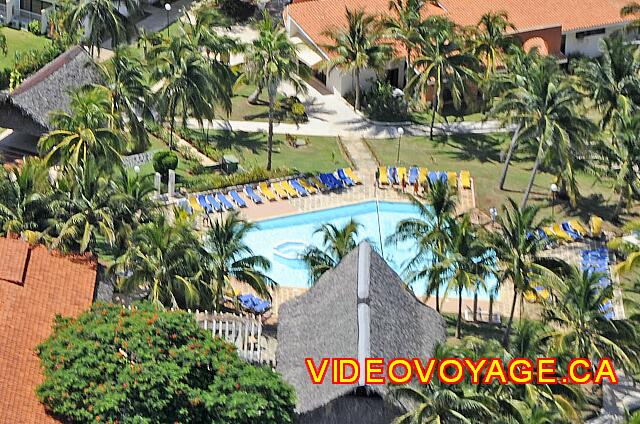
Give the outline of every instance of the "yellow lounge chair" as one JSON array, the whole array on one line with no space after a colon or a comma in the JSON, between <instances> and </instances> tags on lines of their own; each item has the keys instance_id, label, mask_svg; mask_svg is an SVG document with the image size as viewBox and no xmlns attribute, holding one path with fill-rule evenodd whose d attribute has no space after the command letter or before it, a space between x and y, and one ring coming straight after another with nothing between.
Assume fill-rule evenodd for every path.
<instances>
[{"instance_id":1,"label":"yellow lounge chair","mask_svg":"<svg viewBox=\"0 0 640 424\"><path fill-rule=\"evenodd\" d=\"M327 186L323 183L315 176L314 176L310 178L311 181L318 189L322 191L327 190Z\"/></svg>"},{"instance_id":2,"label":"yellow lounge chair","mask_svg":"<svg viewBox=\"0 0 640 424\"><path fill-rule=\"evenodd\" d=\"M405 167L397 167L397 181L398 183L402 183L403 177L405 182L406 183L408 184L408 180L407 171Z\"/></svg>"},{"instance_id":3,"label":"yellow lounge chair","mask_svg":"<svg viewBox=\"0 0 640 424\"><path fill-rule=\"evenodd\" d=\"M387 167L379 167L378 172L378 183L381 185L385 185L389 184L388 174Z\"/></svg>"},{"instance_id":4,"label":"yellow lounge chair","mask_svg":"<svg viewBox=\"0 0 640 424\"><path fill-rule=\"evenodd\" d=\"M420 167L419 170L418 180L419 184L422 184L426 182L427 181L428 169L423 167Z\"/></svg>"},{"instance_id":5,"label":"yellow lounge chair","mask_svg":"<svg viewBox=\"0 0 640 424\"><path fill-rule=\"evenodd\" d=\"M557 237L566 241L572 242L573 238L565 231L561 228L559 224L557 224L557 223L553 225L552 229L554 233L555 233Z\"/></svg>"},{"instance_id":6,"label":"yellow lounge chair","mask_svg":"<svg viewBox=\"0 0 640 424\"><path fill-rule=\"evenodd\" d=\"M588 235L588 231L586 229L578 219L572 219L568 221L568 222L571 227L582 236Z\"/></svg>"},{"instance_id":7,"label":"yellow lounge chair","mask_svg":"<svg viewBox=\"0 0 640 424\"><path fill-rule=\"evenodd\" d=\"M277 182L275 182L271 184L272 188L279 197L283 199L287 199L289 197L287 191L283 188L281 184Z\"/></svg>"},{"instance_id":8,"label":"yellow lounge chair","mask_svg":"<svg viewBox=\"0 0 640 424\"><path fill-rule=\"evenodd\" d=\"M288 196L292 198L297 197L299 196L297 190L287 181L283 181L282 180L281 185L286 192L287 192Z\"/></svg>"},{"instance_id":9,"label":"yellow lounge chair","mask_svg":"<svg viewBox=\"0 0 640 424\"><path fill-rule=\"evenodd\" d=\"M276 196L273 192L268 186L265 182L260 182L262 183L259 183L258 187L260 191L269 201L273 201L278 200Z\"/></svg>"},{"instance_id":10,"label":"yellow lounge chair","mask_svg":"<svg viewBox=\"0 0 640 424\"><path fill-rule=\"evenodd\" d=\"M296 181L300 182L298 183L303 186L309 193L309 194L313 194L317 193L318 189L311 185L303 178L300 178Z\"/></svg>"},{"instance_id":11,"label":"yellow lounge chair","mask_svg":"<svg viewBox=\"0 0 640 424\"><path fill-rule=\"evenodd\" d=\"M203 207L200 205L195 197L191 196L190 198L189 196L189 203L194 212L200 212L204 211Z\"/></svg>"},{"instance_id":12,"label":"yellow lounge chair","mask_svg":"<svg viewBox=\"0 0 640 424\"><path fill-rule=\"evenodd\" d=\"M458 188L458 176L456 172L450 171L452 172L447 172L447 179L449 187L455 190Z\"/></svg>"},{"instance_id":13,"label":"yellow lounge chair","mask_svg":"<svg viewBox=\"0 0 640 424\"><path fill-rule=\"evenodd\" d=\"M590 225L591 232L591 236L594 237L598 237L602 234L602 229L603 219L596 215L592 215L590 219L589 225Z\"/></svg>"},{"instance_id":14,"label":"yellow lounge chair","mask_svg":"<svg viewBox=\"0 0 640 424\"><path fill-rule=\"evenodd\" d=\"M535 292L535 290L527 290L526 292L525 290L524 296L525 300L529 303L535 303L537 300L537 296Z\"/></svg>"},{"instance_id":15,"label":"yellow lounge chair","mask_svg":"<svg viewBox=\"0 0 640 424\"><path fill-rule=\"evenodd\" d=\"M347 176L356 184L362 184L362 183L361 179L357 176L351 168L345 168L344 171Z\"/></svg>"},{"instance_id":16,"label":"yellow lounge chair","mask_svg":"<svg viewBox=\"0 0 640 424\"><path fill-rule=\"evenodd\" d=\"M471 182L470 175L469 171L461 171L460 173L460 177L463 189L471 189Z\"/></svg>"},{"instance_id":17,"label":"yellow lounge chair","mask_svg":"<svg viewBox=\"0 0 640 424\"><path fill-rule=\"evenodd\" d=\"M543 230L547 236L556 237L558 237L557 236L550 227L544 227Z\"/></svg>"}]
</instances>

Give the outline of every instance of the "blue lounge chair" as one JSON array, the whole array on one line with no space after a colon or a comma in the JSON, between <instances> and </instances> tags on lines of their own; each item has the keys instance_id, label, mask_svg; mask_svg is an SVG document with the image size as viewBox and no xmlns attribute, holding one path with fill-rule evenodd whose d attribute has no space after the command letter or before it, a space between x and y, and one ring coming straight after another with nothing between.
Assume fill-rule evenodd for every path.
<instances>
[{"instance_id":1,"label":"blue lounge chair","mask_svg":"<svg viewBox=\"0 0 640 424\"><path fill-rule=\"evenodd\" d=\"M262 199L255 191L251 186L248 185L244 187L244 191L251 201L252 201L257 204L261 204L263 201Z\"/></svg>"},{"instance_id":2,"label":"blue lounge chair","mask_svg":"<svg viewBox=\"0 0 640 424\"><path fill-rule=\"evenodd\" d=\"M189 203L186 199L183 199L179 201L178 205L190 215L193 213L193 209L191 207Z\"/></svg>"},{"instance_id":3,"label":"blue lounge chair","mask_svg":"<svg viewBox=\"0 0 640 424\"><path fill-rule=\"evenodd\" d=\"M413 185L418 180L419 176L419 171L417 167L411 167L409 170L409 174L408 181L410 185Z\"/></svg>"},{"instance_id":4,"label":"blue lounge chair","mask_svg":"<svg viewBox=\"0 0 640 424\"><path fill-rule=\"evenodd\" d=\"M213 208L215 212L219 212L222 210L222 206L220 204L214 197L212 194L208 194L206 197L206 199Z\"/></svg>"},{"instance_id":5,"label":"blue lounge chair","mask_svg":"<svg viewBox=\"0 0 640 424\"><path fill-rule=\"evenodd\" d=\"M336 188L332 181L327 177L327 174L319 174L319 178L321 182L331 190L335 189Z\"/></svg>"},{"instance_id":6,"label":"blue lounge chair","mask_svg":"<svg viewBox=\"0 0 640 424\"><path fill-rule=\"evenodd\" d=\"M230 202L228 198L221 193L218 193L216 196L217 200L223 205L225 209L229 210L233 210L234 208L233 204Z\"/></svg>"},{"instance_id":7,"label":"blue lounge chair","mask_svg":"<svg viewBox=\"0 0 640 424\"><path fill-rule=\"evenodd\" d=\"M438 178L439 176L439 180L443 183L446 184L448 180L448 176L446 172L440 172Z\"/></svg>"},{"instance_id":8,"label":"blue lounge chair","mask_svg":"<svg viewBox=\"0 0 640 424\"><path fill-rule=\"evenodd\" d=\"M549 239L547 235L542 229L538 228L537 230L536 228L536 234L537 234L539 239L544 241L548 241Z\"/></svg>"},{"instance_id":9,"label":"blue lounge chair","mask_svg":"<svg viewBox=\"0 0 640 424\"><path fill-rule=\"evenodd\" d=\"M396 171L395 167L387 167L387 174L390 186L391 185L393 185L396 181Z\"/></svg>"},{"instance_id":10,"label":"blue lounge chair","mask_svg":"<svg viewBox=\"0 0 640 424\"><path fill-rule=\"evenodd\" d=\"M338 176L339 178L346 183L346 185L350 186L354 186L356 184L345 174L344 169L339 169L337 170Z\"/></svg>"},{"instance_id":11,"label":"blue lounge chair","mask_svg":"<svg viewBox=\"0 0 640 424\"><path fill-rule=\"evenodd\" d=\"M254 306L253 309L256 313L261 314L265 312L269 309L271 308L271 302L268 302L270 301L255 298L259 300L259 302L254 302Z\"/></svg>"},{"instance_id":12,"label":"blue lounge chair","mask_svg":"<svg viewBox=\"0 0 640 424\"><path fill-rule=\"evenodd\" d=\"M297 180L293 179L289 181L289 182L293 188L297 191L300 196L308 196L309 194L308 190L305 189Z\"/></svg>"},{"instance_id":13,"label":"blue lounge chair","mask_svg":"<svg viewBox=\"0 0 640 424\"><path fill-rule=\"evenodd\" d=\"M336 178L333 174L327 173L323 173L325 174L320 174L320 177L321 181L331 189L343 188L343 183Z\"/></svg>"},{"instance_id":14,"label":"blue lounge chair","mask_svg":"<svg viewBox=\"0 0 640 424\"><path fill-rule=\"evenodd\" d=\"M561 228L567 233L575 240L579 240L581 238L580 234L575 231L574 230L569 224L568 222L564 222L561 224Z\"/></svg>"},{"instance_id":15,"label":"blue lounge chair","mask_svg":"<svg viewBox=\"0 0 640 424\"><path fill-rule=\"evenodd\" d=\"M434 184L436 183L438 179L438 175L436 172L432 171L431 170L428 174L429 181Z\"/></svg>"},{"instance_id":16,"label":"blue lounge chair","mask_svg":"<svg viewBox=\"0 0 640 424\"><path fill-rule=\"evenodd\" d=\"M327 175L330 180L333 181L334 185L338 188L340 188L344 187L345 183L344 183L339 179L332 173L328 173Z\"/></svg>"},{"instance_id":17,"label":"blue lounge chair","mask_svg":"<svg viewBox=\"0 0 640 424\"><path fill-rule=\"evenodd\" d=\"M238 299L244 308L255 312L259 314L266 312L271 306L271 302L261 299L250 294L238 296Z\"/></svg>"},{"instance_id":18,"label":"blue lounge chair","mask_svg":"<svg viewBox=\"0 0 640 424\"><path fill-rule=\"evenodd\" d=\"M213 212L213 209L206 200L205 196L203 195L198 195L196 198L198 202L203 209L208 213Z\"/></svg>"},{"instance_id":19,"label":"blue lounge chair","mask_svg":"<svg viewBox=\"0 0 640 424\"><path fill-rule=\"evenodd\" d=\"M246 203L239 195L236 190L231 190L229 193L233 200L240 208L244 208L248 206L247 205Z\"/></svg>"}]
</instances>

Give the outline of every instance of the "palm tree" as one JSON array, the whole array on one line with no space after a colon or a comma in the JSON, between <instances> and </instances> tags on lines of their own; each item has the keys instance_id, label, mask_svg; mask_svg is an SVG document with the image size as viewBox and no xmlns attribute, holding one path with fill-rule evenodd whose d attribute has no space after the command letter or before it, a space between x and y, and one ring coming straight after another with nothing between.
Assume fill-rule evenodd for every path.
<instances>
[{"instance_id":1,"label":"palm tree","mask_svg":"<svg viewBox=\"0 0 640 424\"><path fill-rule=\"evenodd\" d=\"M611 358L614 362L628 371L638 365L637 341L638 336L635 324L630 321L622 319L612 320L606 318L604 305L611 302L614 297L614 289L612 284L604 285L600 284L603 274L586 270L582 271L575 267L569 267L566 273L553 280L553 297L543 306L543 320L551 324L555 330L550 334L551 349L559 355L588 358L594 364L603 358Z\"/></svg>"},{"instance_id":2,"label":"palm tree","mask_svg":"<svg viewBox=\"0 0 640 424\"><path fill-rule=\"evenodd\" d=\"M585 147L586 141L594 131L594 125L578 108L582 103L583 98L577 88L577 82L575 78L565 75L553 58L544 58L533 62L528 69L527 78L521 84L507 90L493 110L499 114L512 113L514 121L521 123L520 138L532 142L535 150L535 161L531 172L531 176L520 206L524 207L527 202L540 166L543 162L555 169L561 192L566 192L574 208L577 202L578 190L575 173L576 157L588 151Z\"/></svg>"},{"instance_id":3,"label":"palm tree","mask_svg":"<svg viewBox=\"0 0 640 424\"><path fill-rule=\"evenodd\" d=\"M274 21L268 13L264 10L262 20L258 22L259 37L246 47L244 73L239 81L248 80L254 82L257 87L256 100L262 88L267 88L269 109L268 116L268 147L267 170L271 170L272 166L273 138L273 128L276 99L279 85L286 82L294 86L296 92L306 92L306 86L302 78L307 76L306 68L299 66L297 60L297 48L288 37L286 31L280 23Z\"/></svg>"},{"instance_id":4,"label":"palm tree","mask_svg":"<svg viewBox=\"0 0 640 424\"><path fill-rule=\"evenodd\" d=\"M198 240L190 221L178 218L173 226L169 224L165 215L161 214L156 220L142 225L134 232L132 245L123 256L117 258L114 267L116 273L119 277L118 285L121 290L131 292L140 290L155 303L169 307L190 306L197 305L200 297L200 289L197 283L197 272L199 264L203 259Z\"/></svg>"},{"instance_id":5,"label":"palm tree","mask_svg":"<svg viewBox=\"0 0 640 424\"><path fill-rule=\"evenodd\" d=\"M631 1L622 8L620 13L621 17L626 18L631 17L635 20L627 25L626 30L634 30L640 28L640 21L637 17L640 12L640 4L635 1Z\"/></svg>"},{"instance_id":6,"label":"palm tree","mask_svg":"<svg viewBox=\"0 0 640 424\"><path fill-rule=\"evenodd\" d=\"M311 246L306 249L301 258L307 265L310 275L310 285L314 284L320 276L328 270L333 268L350 252L357 246L357 238L362 225L352 219L341 227L331 223L326 223L320 226L313 234L322 234L322 247Z\"/></svg>"},{"instance_id":7,"label":"palm tree","mask_svg":"<svg viewBox=\"0 0 640 424\"><path fill-rule=\"evenodd\" d=\"M395 233L389 237L388 242L393 244L404 241L412 241L416 244L417 252L405 266L409 283L427 279L427 295L435 293L436 311L440 312L440 289L443 282L440 273L431 272L443 260L445 252L445 243L448 236L446 224L455 212L456 204L455 198L448 185L439 180L434 183L429 180L429 185L426 195L425 204L421 203L418 199L411 197L412 201L418 210L421 217L404 220L398 223Z\"/></svg>"},{"instance_id":8,"label":"palm tree","mask_svg":"<svg viewBox=\"0 0 640 424\"><path fill-rule=\"evenodd\" d=\"M465 384L447 385L434 378L428 384L417 387L413 385L400 386L393 392L397 397L411 402L413 409L395 419L394 424L434 423L447 424L454 424L472 422L482 422L490 417L494 416L494 403L490 397L477 391L469 385Z\"/></svg>"},{"instance_id":9,"label":"palm tree","mask_svg":"<svg viewBox=\"0 0 640 424\"><path fill-rule=\"evenodd\" d=\"M99 56L102 43L110 39L113 48L122 42L129 40L136 30L130 18L122 14L118 9L118 3L111 0L82 0L73 6L67 18L66 24L68 33L75 33L85 27L85 23L89 31L86 35L86 41L92 56L95 48ZM134 1L127 1L129 16L135 15L139 9L139 3Z\"/></svg>"},{"instance_id":10,"label":"palm tree","mask_svg":"<svg viewBox=\"0 0 640 424\"><path fill-rule=\"evenodd\" d=\"M503 345L508 348L517 298L522 296L524 292L531 289L533 277L549 271L537 263L538 253L542 248L539 241L531 233L541 225L537 218L539 206L529 205L522 209L518 209L515 202L509 197L508 206L503 206L501 213L495 218L500 230L488 234L489 242L496 254L499 271L498 286L502 285L507 281L511 281L513 288L513 295L509 318L503 340Z\"/></svg>"},{"instance_id":11,"label":"palm tree","mask_svg":"<svg viewBox=\"0 0 640 424\"><path fill-rule=\"evenodd\" d=\"M610 240L607 244L610 249L617 251L618 255L625 258L624 260L615 265L612 270L617 275L624 275L634 271L640 264L640 246L624 237L617 237ZM633 234L640 231L640 220L632 220L625 224L622 229L624 234Z\"/></svg>"},{"instance_id":12,"label":"palm tree","mask_svg":"<svg viewBox=\"0 0 640 424\"><path fill-rule=\"evenodd\" d=\"M603 38L600 43L602 55L595 60L582 60L574 71L581 79L582 86L589 93L602 117L601 127L616 130L616 126L622 117L630 115L640 104L640 54L636 45L628 43L621 34L613 34L609 37Z\"/></svg>"},{"instance_id":13,"label":"palm tree","mask_svg":"<svg viewBox=\"0 0 640 424\"><path fill-rule=\"evenodd\" d=\"M102 66L103 73L106 77L107 87L111 93L111 102L112 112L120 118L119 126L122 128L126 126L134 142L133 150L137 152L144 151L148 145L148 134L145 123L146 119L152 119L152 114L149 105L151 101L150 90L144 74L141 61L132 55L129 50L118 48L114 50L114 55L111 59L108 66Z\"/></svg>"},{"instance_id":14,"label":"palm tree","mask_svg":"<svg viewBox=\"0 0 640 424\"><path fill-rule=\"evenodd\" d=\"M157 93L159 99L159 108L165 120L169 120L170 126L170 148L174 149L173 138L176 116L181 116L182 126L186 126L188 117L194 117L202 127L204 119L213 120L216 106L220 107L228 114L231 109L231 96L232 84L230 71L227 65L212 66L212 59L204 56L199 47L192 44L185 38L181 36L172 38L150 50L149 55L153 67L152 76L153 80L160 83L160 88Z\"/></svg>"},{"instance_id":15,"label":"palm tree","mask_svg":"<svg viewBox=\"0 0 640 424\"><path fill-rule=\"evenodd\" d=\"M414 90L422 96L428 96L431 92L431 100L432 116L430 128L430 139L433 139L433 130L435 123L435 116L442 107L442 98L445 85L450 89L455 108L459 108L468 85L475 77L475 72L478 67L478 61L471 53L465 50L459 36L456 25L447 18L439 16L432 16L427 19L423 28L419 45L419 52L414 64L415 68L420 71L409 81L409 90Z\"/></svg>"},{"instance_id":16,"label":"palm tree","mask_svg":"<svg viewBox=\"0 0 640 424\"><path fill-rule=\"evenodd\" d=\"M92 159L99 163L103 169L109 169L120 162L120 154L123 150L123 138L114 125L118 118L112 111L110 92L106 87L94 86L76 91L71 94L70 113L60 111L54 112L51 121L56 129L47 133L39 140L38 147L47 162L64 165L68 164L76 167Z\"/></svg>"},{"instance_id":17,"label":"palm tree","mask_svg":"<svg viewBox=\"0 0 640 424\"><path fill-rule=\"evenodd\" d=\"M427 3L426 0L389 0L388 10L392 12L394 16L383 18L382 24L391 38L403 44L406 55L405 58L406 64L405 81L409 80L413 71L412 58L413 60L414 50L419 39L420 29L424 22L421 16L422 10ZM429 1L429 3L434 3L434 1Z\"/></svg>"},{"instance_id":18,"label":"palm tree","mask_svg":"<svg viewBox=\"0 0 640 424\"><path fill-rule=\"evenodd\" d=\"M271 263L266 257L254 254L250 247L243 240L247 233L256 226L240 218L238 212L227 215L224 219L214 221L211 228L206 234L203 247L205 254L202 281L207 291L213 305L217 311L223 306L225 294L234 293L231 284L233 280L246 284L254 290L259 296L271 299L271 290L276 287L276 283L264 273L270 269Z\"/></svg>"},{"instance_id":19,"label":"palm tree","mask_svg":"<svg viewBox=\"0 0 640 424\"><path fill-rule=\"evenodd\" d=\"M50 246L55 249L59 249L83 254L87 252L96 253L100 250L111 248L115 239L115 227L113 218L112 201L113 189L108 177L101 173L97 165L93 162L86 162L80 166L69 165L66 175L58 180L56 190L58 195L52 207L56 213L47 233L51 238Z\"/></svg>"},{"instance_id":20,"label":"palm tree","mask_svg":"<svg viewBox=\"0 0 640 424\"><path fill-rule=\"evenodd\" d=\"M455 338L461 338L462 316L462 294L465 289L475 289L490 273L489 246L480 239L475 228L471 223L469 215L466 214L454 219L449 219L446 224L448 236L446 240L444 258L432 271L440 274L439 278L447 284L447 291L455 291L458 297L458 313Z\"/></svg>"},{"instance_id":21,"label":"palm tree","mask_svg":"<svg viewBox=\"0 0 640 424\"><path fill-rule=\"evenodd\" d=\"M13 234L20 235L34 242L47 227L47 219L51 217L53 212L50 206L52 198L52 188L48 181L47 167L39 158L27 158L21 167L12 168L7 170L0 168L0 231L4 234Z\"/></svg>"},{"instance_id":22,"label":"palm tree","mask_svg":"<svg viewBox=\"0 0 640 424\"><path fill-rule=\"evenodd\" d=\"M376 20L374 16L365 14L364 10L353 11L346 8L347 29L335 29L328 30L324 34L332 40L332 44L324 46L328 52L334 54L334 58L329 61L329 67L337 67L347 72L352 72L355 88L355 97L354 110L360 110L361 102L360 74L363 69L368 68L375 70L381 70L392 53L391 46L382 41L383 33L376 28Z\"/></svg>"}]
</instances>

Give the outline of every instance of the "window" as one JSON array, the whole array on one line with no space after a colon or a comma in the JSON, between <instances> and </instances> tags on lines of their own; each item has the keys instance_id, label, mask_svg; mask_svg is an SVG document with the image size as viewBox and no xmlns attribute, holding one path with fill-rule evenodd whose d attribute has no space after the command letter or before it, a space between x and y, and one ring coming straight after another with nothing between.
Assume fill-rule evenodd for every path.
<instances>
[{"instance_id":1,"label":"window","mask_svg":"<svg viewBox=\"0 0 640 424\"><path fill-rule=\"evenodd\" d=\"M51 6L52 4L44 1L36 0L20 0L20 9L38 14L42 13L41 11Z\"/></svg>"},{"instance_id":2,"label":"window","mask_svg":"<svg viewBox=\"0 0 640 424\"><path fill-rule=\"evenodd\" d=\"M597 28L599 29L595 29L586 31L577 32L576 34L576 38L578 39L582 39L586 37L594 35L605 34L605 28Z\"/></svg>"},{"instance_id":3,"label":"window","mask_svg":"<svg viewBox=\"0 0 640 424\"><path fill-rule=\"evenodd\" d=\"M566 40L566 35L563 34L561 37L561 42L560 51L564 54L565 54Z\"/></svg>"}]
</instances>

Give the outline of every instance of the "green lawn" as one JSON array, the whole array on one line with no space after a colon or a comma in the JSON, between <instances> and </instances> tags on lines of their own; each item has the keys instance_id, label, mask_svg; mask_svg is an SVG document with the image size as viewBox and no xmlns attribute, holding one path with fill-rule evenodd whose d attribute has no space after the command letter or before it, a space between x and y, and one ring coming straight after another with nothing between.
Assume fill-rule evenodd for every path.
<instances>
[{"instance_id":1,"label":"green lawn","mask_svg":"<svg viewBox=\"0 0 640 424\"><path fill-rule=\"evenodd\" d=\"M12 29L5 27L1 27L0 32L6 37L7 41L8 52L5 56L0 53L0 69L13 67L14 63L15 53L36 49L41 50L52 42L44 36L37 36L26 31Z\"/></svg>"},{"instance_id":2,"label":"green lawn","mask_svg":"<svg viewBox=\"0 0 640 424\"><path fill-rule=\"evenodd\" d=\"M510 166L504 191L498 190L498 183L503 167L499 160L500 150L506 147L508 140L507 135L466 135L449 137L435 137L433 142L426 137L403 137L401 145L400 163L405 166L424 166L431 170L458 171L465 169L469 170L475 182L477 206L486 211L491 207L499 207L510 197L519 202L529 180L532 164L531 158L517 157ZM571 211L566 203L560 202L552 209L549 186L552 182L552 175L538 172L533 188L531 199L543 206L542 216L578 216L586 220L590 214L597 214L606 219L612 218L616 197L612 197L611 181L597 181L594 176L583 174L579 174L579 188L583 197L579 203L577 211ZM376 139L367 141L383 164L392 165L396 163L397 147L397 139L389 140Z\"/></svg>"},{"instance_id":3,"label":"green lawn","mask_svg":"<svg viewBox=\"0 0 640 424\"><path fill-rule=\"evenodd\" d=\"M335 138L331 137L302 137L310 143L306 146L295 148L286 143L285 135L274 135L273 168L285 167L302 172L316 172L334 170L340 167L349 166ZM209 131L209 142L214 148L222 153L232 153L239 159L241 166L247 167L259 165L266 166L267 158L267 135L262 133L254 133L219 131ZM206 131L194 130L188 130L183 135L189 139L202 142L206 141Z\"/></svg>"}]
</instances>

